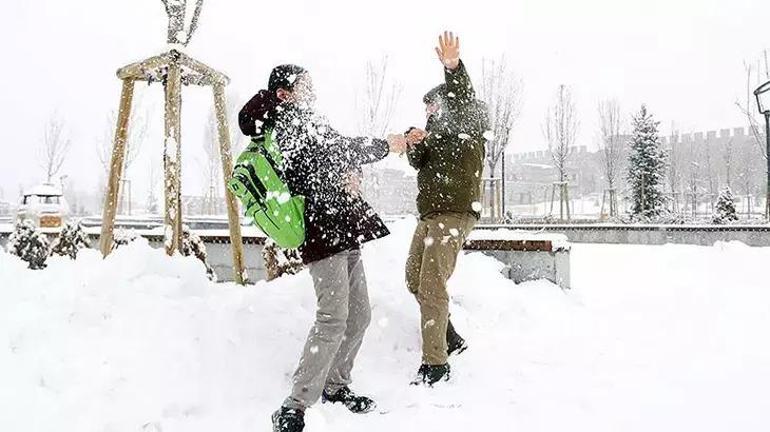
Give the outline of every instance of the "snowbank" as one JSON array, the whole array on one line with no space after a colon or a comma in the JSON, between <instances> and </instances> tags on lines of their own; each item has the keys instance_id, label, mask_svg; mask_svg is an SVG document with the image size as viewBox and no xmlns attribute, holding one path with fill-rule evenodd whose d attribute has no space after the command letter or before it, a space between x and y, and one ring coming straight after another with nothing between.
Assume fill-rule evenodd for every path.
<instances>
[{"instance_id":1,"label":"snowbank","mask_svg":"<svg viewBox=\"0 0 770 432\"><path fill-rule=\"evenodd\" d=\"M402 284L402 270L413 220L393 224L394 234L365 250L374 317L355 371L355 389L372 394L379 402L379 412L358 417L337 406L319 406L307 411L308 431L441 431L510 430L533 431L605 431L760 430L770 422L770 349L767 344L770 323L770 294L763 276L770 249L753 249L737 244L719 244L712 248L685 246L573 246L574 289L567 294L546 281L514 285L498 273L503 265L479 253L464 256L451 283L453 319L472 347L453 362L454 381L433 390L407 386L419 363L418 309ZM0 431L112 432L133 431L269 431L269 415L284 398L314 311L314 298L308 273L246 288L208 283L203 266L193 258L168 257L139 240L102 261L96 251L84 251L76 262L52 258L46 271L31 271L13 257L0 253Z\"/></svg>"}]
</instances>

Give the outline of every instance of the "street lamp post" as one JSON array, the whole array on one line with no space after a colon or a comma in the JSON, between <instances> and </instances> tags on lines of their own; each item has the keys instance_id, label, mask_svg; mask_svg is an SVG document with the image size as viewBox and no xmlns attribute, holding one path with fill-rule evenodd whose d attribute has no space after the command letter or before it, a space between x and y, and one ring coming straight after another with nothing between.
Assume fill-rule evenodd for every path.
<instances>
[{"instance_id":1,"label":"street lamp post","mask_svg":"<svg viewBox=\"0 0 770 432\"><path fill-rule=\"evenodd\" d=\"M765 119L766 156L767 170L767 179L766 202L765 215L770 221L770 80L757 88L754 92L760 113L764 115Z\"/></svg>"}]
</instances>

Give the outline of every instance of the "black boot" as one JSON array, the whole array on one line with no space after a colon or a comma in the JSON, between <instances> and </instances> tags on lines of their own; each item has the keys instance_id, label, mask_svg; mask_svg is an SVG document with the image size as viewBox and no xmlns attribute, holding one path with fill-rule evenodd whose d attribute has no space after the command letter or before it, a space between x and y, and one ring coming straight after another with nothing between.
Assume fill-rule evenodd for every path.
<instances>
[{"instance_id":1,"label":"black boot","mask_svg":"<svg viewBox=\"0 0 770 432\"><path fill-rule=\"evenodd\" d=\"M322 394L322 403L341 403L354 413L366 413L371 411L376 407L376 403L370 398L355 394L349 387L345 386L336 391L335 393L331 394L324 390Z\"/></svg>"},{"instance_id":2,"label":"black boot","mask_svg":"<svg viewBox=\"0 0 770 432\"><path fill-rule=\"evenodd\" d=\"M447 352L448 356L458 355L465 351L468 347L466 342L455 330L451 320L448 321L446 338L448 347Z\"/></svg>"},{"instance_id":3,"label":"black boot","mask_svg":"<svg viewBox=\"0 0 770 432\"><path fill-rule=\"evenodd\" d=\"M297 409L282 407L272 415L273 427L273 432L302 432L305 426L304 419L304 411Z\"/></svg>"},{"instance_id":4,"label":"black boot","mask_svg":"<svg viewBox=\"0 0 770 432\"><path fill-rule=\"evenodd\" d=\"M432 365L422 364L419 369L415 380L411 382L411 385L426 385L431 386L440 381L448 381L450 378L450 373L451 369L449 364L439 365Z\"/></svg>"}]
</instances>

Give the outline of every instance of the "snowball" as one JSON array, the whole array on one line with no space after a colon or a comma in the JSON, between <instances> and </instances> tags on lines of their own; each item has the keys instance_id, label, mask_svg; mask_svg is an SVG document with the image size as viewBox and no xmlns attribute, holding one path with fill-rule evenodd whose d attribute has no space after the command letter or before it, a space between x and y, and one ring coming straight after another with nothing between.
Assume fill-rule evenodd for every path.
<instances>
[{"instance_id":1,"label":"snowball","mask_svg":"<svg viewBox=\"0 0 770 432\"><path fill-rule=\"evenodd\" d=\"M455 93L451 92L450 92L446 95L450 98L454 98L456 97Z\"/></svg>"},{"instance_id":2,"label":"snowball","mask_svg":"<svg viewBox=\"0 0 770 432\"><path fill-rule=\"evenodd\" d=\"M434 243L434 238L432 237L427 237L423 240L425 247L429 247L433 245Z\"/></svg>"},{"instance_id":3,"label":"snowball","mask_svg":"<svg viewBox=\"0 0 770 432\"><path fill-rule=\"evenodd\" d=\"M480 202L476 201L475 200L472 204L472 208L474 212L480 213L482 210L482 205Z\"/></svg>"},{"instance_id":4,"label":"snowball","mask_svg":"<svg viewBox=\"0 0 770 432\"><path fill-rule=\"evenodd\" d=\"M455 228L451 228L449 231L452 236L454 237L458 237L459 235L459 230L458 230Z\"/></svg>"},{"instance_id":5,"label":"snowball","mask_svg":"<svg viewBox=\"0 0 770 432\"><path fill-rule=\"evenodd\" d=\"M316 345L312 345L309 350L311 354L317 354L319 351L319 347Z\"/></svg>"},{"instance_id":6,"label":"snowball","mask_svg":"<svg viewBox=\"0 0 770 432\"><path fill-rule=\"evenodd\" d=\"M460 139L465 140L470 139L471 137L469 134L465 133L461 133L457 135Z\"/></svg>"},{"instance_id":7,"label":"snowball","mask_svg":"<svg viewBox=\"0 0 770 432\"><path fill-rule=\"evenodd\" d=\"M491 141L492 140L495 138L495 135L493 131L489 130L483 133L483 137L487 140Z\"/></svg>"}]
</instances>

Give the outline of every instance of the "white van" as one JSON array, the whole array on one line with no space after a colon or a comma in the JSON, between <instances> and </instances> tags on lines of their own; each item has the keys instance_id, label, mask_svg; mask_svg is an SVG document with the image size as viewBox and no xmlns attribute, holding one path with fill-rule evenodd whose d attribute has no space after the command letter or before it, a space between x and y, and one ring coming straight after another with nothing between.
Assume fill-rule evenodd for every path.
<instances>
[{"instance_id":1,"label":"white van","mask_svg":"<svg viewBox=\"0 0 770 432\"><path fill-rule=\"evenodd\" d=\"M43 184L34 187L24 192L20 205L17 211L16 223L20 223L26 220L31 220L37 226L41 228L61 228L69 215L69 207L60 188L50 184Z\"/></svg>"}]
</instances>

